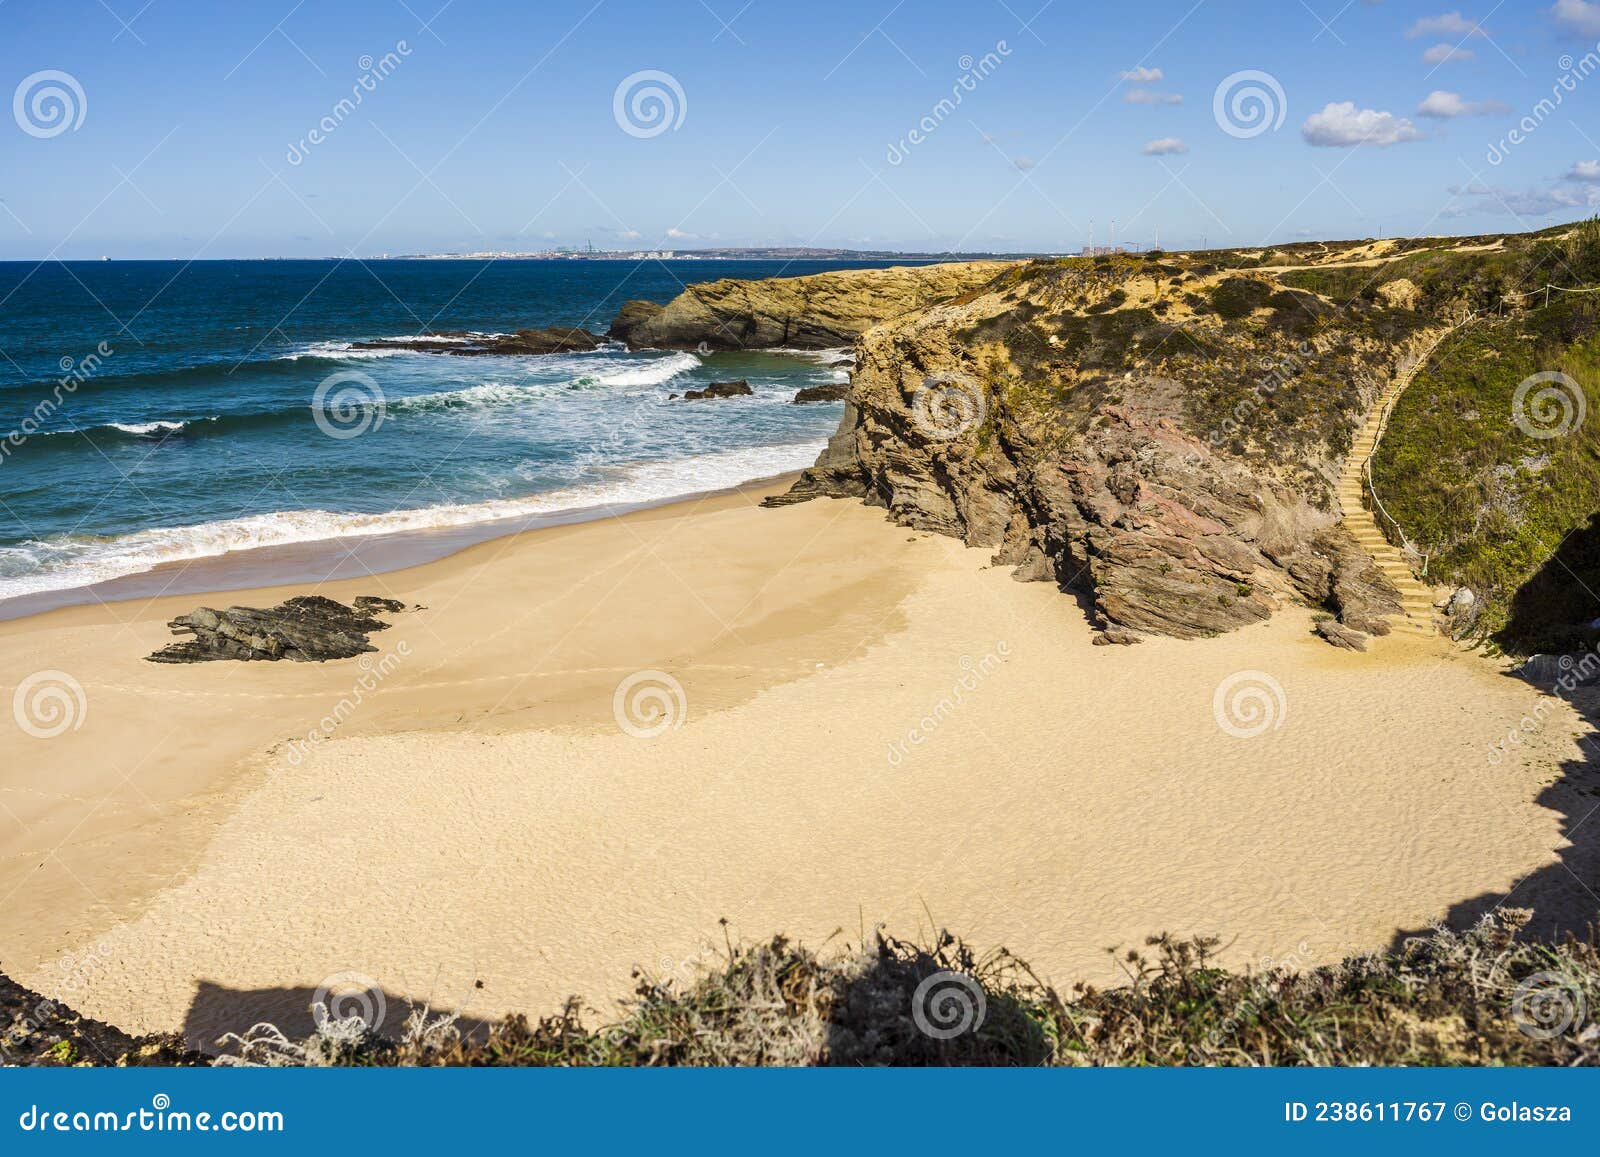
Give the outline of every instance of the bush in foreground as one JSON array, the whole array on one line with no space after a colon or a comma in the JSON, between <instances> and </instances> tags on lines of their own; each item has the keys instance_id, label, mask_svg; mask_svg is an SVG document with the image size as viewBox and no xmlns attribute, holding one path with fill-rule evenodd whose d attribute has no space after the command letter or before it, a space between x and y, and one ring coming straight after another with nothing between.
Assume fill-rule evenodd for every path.
<instances>
[{"instance_id":1,"label":"bush in foreground","mask_svg":"<svg viewBox=\"0 0 1600 1157\"><path fill-rule=\"evenodd\" d=\"M1589 1015L1600 1006L1600 947L1593 938L1546 945L1516 938L1529 913L1502 909L1465 934L1441 930L1409 942L1399 954L1363 956L1309 971L1232 972L1211 963L1216 941L1157 937L1121 958L1129 983L1105 991L1082 985L1062 996L1004 949L981 957L948 934L925 946L879 936L866 950L819 955L783 938L730 950L685 985L642 977L618 1020L592 1028L575 1000L557 1015L533 1021L517 1016L469 1034L453 1018L414 1010L398 1040L372 1035L359 1020L331 1021L307 1040L290 1040L269 1024L225 1040L218 1063L283 1065L652 1066L809 1065L1600 1065L1600 1026ZM64 1037L36 1040L32 1063L97 1063L97 1057ZM119 1063L193 1063L175 1042L140 1040Z\"/></svg>"}]
</instances>

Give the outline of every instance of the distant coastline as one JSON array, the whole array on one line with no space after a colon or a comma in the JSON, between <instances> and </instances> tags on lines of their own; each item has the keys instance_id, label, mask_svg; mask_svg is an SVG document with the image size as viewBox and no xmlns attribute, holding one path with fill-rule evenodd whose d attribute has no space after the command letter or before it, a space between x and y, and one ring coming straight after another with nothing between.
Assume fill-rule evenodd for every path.
<instances>
[{"instance_id":1,"label":"distant coastline","mask_svg":"<svg viewBox=\"0 0 1600 1157\"><path fill-rule=\"evenodd\" d=\"M650 260L690 260L751 261L800 260L928 262L933 263L996 259L1016 259L1065 255L1039 252L942 251L938 252L907 252L887 250L858 250L825 248L731 247L689 250L638 249L614 250L559 248L534 252L486 251L467 253L443 253L381 254L375 260L438 260L461 259L629 261Z\"/></svg>"}]
</instances>

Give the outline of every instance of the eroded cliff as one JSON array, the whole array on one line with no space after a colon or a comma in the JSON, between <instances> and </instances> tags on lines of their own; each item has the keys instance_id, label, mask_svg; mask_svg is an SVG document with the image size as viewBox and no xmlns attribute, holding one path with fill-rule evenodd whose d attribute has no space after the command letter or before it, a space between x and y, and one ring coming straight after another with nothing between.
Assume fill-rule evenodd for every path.
<instances>
[{"instance_id":1,"label":"eroded cliff","mask_svg":"<svg viewBox=\"0 0 1600 1157\"><path fill-rule=\"evenodd\" d=\"M634 300L623 305L608 334L634 348L686 349L827 348L846 346L871 326L978 288L1015 263L984 261L839 271L795 277L754 280L726 279L692 285L666 305Z\"/></svg>"},{"instance_id":2,"label":"eroded cliff","mask_svg":"<svg viewBox=\"0 0 1600 1157\"><path fill-rule=\"evenodd\" d=\"M778 504L824 495L859 497L885 507L896 521L989 548L1019 579L1052 581L1086 596L1109 641L1133 641L1142 632L1196 638L1264 620L1286 601L1310 601L1359 631L1382 634L1400 605L1393 586L1340 525L1332 488L1354 432L1380 388L1438 323L1403 293L1339 300L1284 285L1279 274L1307 260L1305 253L1269 253L1180 256L1154 254L1035 262L996 274L981 290L874 327L856 342L857 367L842 424L818 462ZM1320 260L1371 259L1375 254L1322 251ZM1384 284L1381 250L1371 269L1371 281Z\"/></svg>"}]
</instances>

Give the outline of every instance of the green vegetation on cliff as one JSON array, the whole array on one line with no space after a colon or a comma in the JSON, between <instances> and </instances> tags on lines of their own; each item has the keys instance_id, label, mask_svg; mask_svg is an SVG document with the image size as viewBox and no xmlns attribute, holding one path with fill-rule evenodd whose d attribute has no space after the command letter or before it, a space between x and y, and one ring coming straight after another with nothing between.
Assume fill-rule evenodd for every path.
<instances>
[{"instance_id":1,"label":"green vegetation on cliff","mask_svg":"<svg viewBox=\"0 0 1600 1157\"><path fill-rule=\"evenodd\" d=\"M1441 345L1397 404L1372 467L1377 493L1415 548L1425 557L1430 581L1471 588L1478 600L1471 632L1516 653L1569 649L1589 643L1599 634L1581 626L1600 615L1600 571L1581 541L1594 534L1589 522L1600 506L1600 294L1551 292L1546 305L1543 285L1589 288L1600 284L1600 226L1591 223L1562 243L1538 237L1517 250L1433 273L1455 293L1492 283L1496 301L1471 300L1488 314L1453 334ZM1503 308L1503 298L1531 289L1536 296L1512 299L1514 308Z\"/></svg>"}]
</instances>

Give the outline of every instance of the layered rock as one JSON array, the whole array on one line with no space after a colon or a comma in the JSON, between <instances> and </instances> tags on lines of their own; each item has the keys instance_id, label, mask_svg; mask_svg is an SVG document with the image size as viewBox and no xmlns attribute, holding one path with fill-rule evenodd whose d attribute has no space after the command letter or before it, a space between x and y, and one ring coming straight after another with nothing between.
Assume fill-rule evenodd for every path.
<instances>
[{"instance_id":1,"label":"layered rock","mask_svg":"<svg viewBox=\"0 0 1600 1157\"><path fill-rule=\"evenodd\" d=\"M824 349L848 345L872 325L977 289L1011 263L990 261L837 271L796 277L753 280L725 279L691 286L666 305L640 301L625 302L609 330L609 336L634 348L730 350L760 348Z\"/></svg>"},{"instance_id":2,"label":"layered rock","mask_svg":"<svg viewBox=\"0 0 1600 1157\"><path fill-rule=\"evenodd\" d=\"M1269 275L1241 276L1185 259L1040 262L997 275L981 292L876 326L856 341L857 368L840 427L815 465L774 506L822 495L855 497L886 507L895 521L988 548L1021 579L1052 581L1086 596L1099 623L1123 640L1140 632L1192 638L1263 621L1286 601L1307 601L1330 610L1348 630L1381 633L1400 608L1397 593L1356 543L1340 530L1331 488L1353 431L1399 355L1399 344L1379 331L1407 332L1423 323L1379 301L1339 308L1313 294L1287 291Z\"/></svg>"},{"instance_id":3,"label":"layered rock","mask_svg":"<svg viewBox=\"0 0 1600 1157\"><path fill-rule=\"evenodd\" d=\"M194 637L169 645L147 657L151 662L179 664L223 660L316 662L352 657L377 650L368 640L371 634L388 629L390 625L375 617L377 613L396 613L405 609L400 602L371 596L358 597L353 608L321 596L301 596L266 610L236 606L221 611L203 607L168 623L175 633Z\"/></svg>"}]
</instances>

